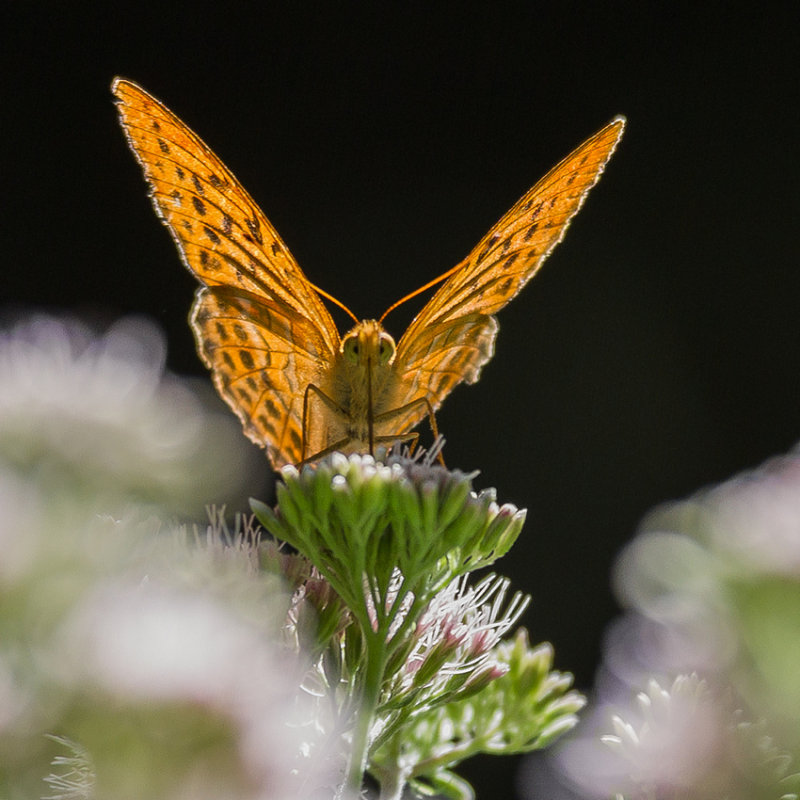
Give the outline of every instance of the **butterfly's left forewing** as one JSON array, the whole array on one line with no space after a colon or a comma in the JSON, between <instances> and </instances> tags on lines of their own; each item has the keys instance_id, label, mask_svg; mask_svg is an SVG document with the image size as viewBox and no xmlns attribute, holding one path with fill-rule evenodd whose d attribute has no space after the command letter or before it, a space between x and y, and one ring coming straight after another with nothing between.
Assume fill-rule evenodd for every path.
<instances>
[{"instance_id":1,"label":"butterfly's left forewing","mask_svg":"<svg viewBox=\"0 0 800 800\"><path fill-rule=\"evenodd\" d=\"M393 401L398 407L410 403L423 391L434 410L438 408L449 392L460 382L474 383L478 378L482 367L492 356L497 327L494 315L510 301L536 273L548 255L563 237L569 223L600 176L623 132L625 120L618 117L572 152L519 200L486 235L463 262L451 271L448 278L416 317L398 343L396 356L397 388ZM403 417L403 433L425 417L425 409L418 406Z\"/></svg>"},{"instance_id":2,"label":"butterfly's left forewing","mask_svg":"<svg viewBox=\"0 0 800 800\"><path fill-rule=\"evenodd\" d=\"M121 122L129 144L141 166L150 185L151 195L157 213L170 230L188 269L205 285L229 285L283 301L305 316L316 321L332 349L338 347L338 333L325 307L275 229L241 184L199 136L161 103L136 84L117 78L112 86Z\"/></svg>"}]
</instances>

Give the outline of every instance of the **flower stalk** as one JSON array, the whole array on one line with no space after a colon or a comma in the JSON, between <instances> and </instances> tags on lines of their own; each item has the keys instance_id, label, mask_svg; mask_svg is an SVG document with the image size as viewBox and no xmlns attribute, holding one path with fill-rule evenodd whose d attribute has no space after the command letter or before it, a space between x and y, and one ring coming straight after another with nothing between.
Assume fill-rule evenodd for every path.
<instances>
[{"instance_id":1,"label":"flower stalk","mask_svg":"<svg viewBox=\"0 0 800 800\"><path fill-rule=\"evenodd\" d=\"M252 507L265 530L298 550L346 608L349 619L326 644L320 642L320 673L337 718L351 721L347 728L341 797L358 796L367 771L379 781L381 800L399 799L407 785L448 787L450 797L467 797L466 786L450 769L463 758L496 746L491 739L515 718L515 708L506 701L523 689L533 695L548 681L547 671L532 682L529 668L523 676L517 666L534 653L523 636L510 652L501 639L517 622L529 600L518 593L507 602L508 581L490 574L473 586L467 581L470 573L493 562L509 550L522 528L525 513L510 505L498 506L493 491L473 492L470 475L393 455L380 462L368 456L334 454L314 466L284 468L275 510L254 500ZM553 715L570 727L582 699L568 690L570 681L554 682L547 684L554 689L536 712L520 722L526 734L505 751L518 752L538 746L542 731ZM445 732L459 715L472 721L451 741ZM566 701L554 712L555 700Z\"/></svg>"}]
</instances>

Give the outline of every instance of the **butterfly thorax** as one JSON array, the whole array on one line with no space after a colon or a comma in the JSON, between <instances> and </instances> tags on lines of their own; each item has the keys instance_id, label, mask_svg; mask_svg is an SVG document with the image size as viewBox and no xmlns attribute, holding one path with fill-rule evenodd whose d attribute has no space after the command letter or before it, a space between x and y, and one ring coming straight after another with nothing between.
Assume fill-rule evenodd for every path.
<instances>
[{"instance_id":1,"label":"butterfly thorax","mask_svg":"<svg viewBox=\"0 0 800 800\"><path fill-rule=\"evenodd\" d=\"M338 397L346 414L346 433L355 447L368 448L376 435L374 428L375 415L383 412L393 373L392 366L395 355L395 342L378 321L364 319L343 337L335 369L335 380Z\"/></svg>"}]
</instances>

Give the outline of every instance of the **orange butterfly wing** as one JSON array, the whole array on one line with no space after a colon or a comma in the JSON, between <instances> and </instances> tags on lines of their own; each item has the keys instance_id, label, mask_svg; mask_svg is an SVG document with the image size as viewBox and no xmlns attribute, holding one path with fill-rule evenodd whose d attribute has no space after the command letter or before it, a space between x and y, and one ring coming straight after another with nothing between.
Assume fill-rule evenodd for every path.
<instances>
[{"instance_id":1,"label":"orange butterfly wing","mask_svg":"<svg viewBox=\"0 0 800 800\"><path fill-rule=\"evenodd\" d=\"M331 359L327 354L327 344L315 323L284 303L232 287L223 286L199 291L192 310L191 322L202 358L212 370L215 386L239 417L246 435L253 441L265 447L276 469L288 463L296 464L302 460L304 452L302 422L304 392L309 384L325 385ZM305 450L306 456L323 450L327 444L325 425L312 426Z\"/></svg>"},{"instance_id":2,"label":"orange butterfly wing","mask_svg":"<svg viewBox=\"0 0 800 800\"><path fill-rule=\"evenodd\" d=\"M217 390L240 418L248 437L266 447L275 467L302 459L302 411L304 391L309 383L323 385L340 343L338 331L320 298L269 221L239 182L202 140L162 104L133 82L117 79L111 85L127 140L145 173L156 212L169 229L189 270L202 282L192 310L192 325L202 358L212 371Z\"/></svg>"},{"instance_id":3,"label":"orange butterfly wing","mask_svg":"<svg viewBox=\"0 0 800 800\"><path fill-rule=\"evenodd\" d=\"M561 241L570 222L601 175L624 130L625 118L617 117L553 168L514 205L477 245L466 259L450 271L447 279L413 321L398 343L396 354L397 389L390 405L399 408L422 396L426 396L435 410L452 389L460 382L473 383L478 380L482 366L492 357L498 326L493 315L513 299L538 270L555 246ZM411 430L427 412L417 404L395 420L398 434Z\"/></svg>"}]
</instances>

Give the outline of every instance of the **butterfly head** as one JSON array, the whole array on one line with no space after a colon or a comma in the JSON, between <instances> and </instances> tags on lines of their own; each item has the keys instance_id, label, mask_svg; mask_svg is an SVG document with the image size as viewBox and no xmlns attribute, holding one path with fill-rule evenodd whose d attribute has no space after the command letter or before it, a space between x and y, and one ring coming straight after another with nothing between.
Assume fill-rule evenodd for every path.
<instances>
[{"instance_id":1,"label":"butterfly head","mask_svg":"<svg viewBox=\"0 0 800 800\"><path fill-rule=\"evenodd\" d=\"M341 352L346 362L355 365L383 366L391 363L394 359L396 347L394 340L383 328L379 322L372 320L364 320L357 325L344 336L341 345Z\"/></svg>"}]
</instances>

